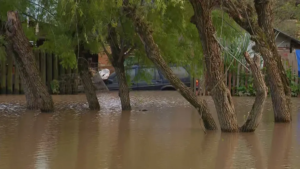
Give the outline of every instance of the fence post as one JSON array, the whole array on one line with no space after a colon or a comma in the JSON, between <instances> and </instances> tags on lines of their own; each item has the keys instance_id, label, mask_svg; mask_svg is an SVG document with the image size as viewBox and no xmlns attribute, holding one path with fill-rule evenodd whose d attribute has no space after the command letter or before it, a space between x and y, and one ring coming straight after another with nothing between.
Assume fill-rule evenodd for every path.
<instances>
[{"instance_id":1,"label":"fence post","mask_svg":"<svg viewBox=\"0 0 300 169\"><path fill-rule=\"evenodd\" d=\"M78 92L78 69L74 69L73 72L74 72L73 81L72 79L73 83L72 87L73 89L73 94L77 94Z\"/></svg>"},{"instance_id":2,"label":"fence post","mask_svg":"<svg viewBox=\"0 0 300 169\"><path fill-rule=\"evenodd\" d=\"M66 79L65 70L63 66L61 64L60 66L60 76L59 74L60 80L60 92L61 94L65 94L65 89Z\"/></svg>"},{"instance_id":3,"label":"fence post","mask_svg":"<svg viewBox=\"0 0 300 169\"><path fill-rule=\"evenodd\" d=\"M40 72L40 51L39 50L35 50L34 53L35 57L35 61L36 65L38 71Z\"/></svg>"},{"instance_id":4,"label":"fence post","mask_svg":"<svg viewBox=\"0 0 300 169\"><path fill-rule=\"evenodd\" d=\"M40 59L41 61L41 67L40 70L41 68L40 74L41 72L41 78L43 83L46 84L46 56L45 52L42 52L41 55Z\"/></svg>"},{"instance_id":5,"label":"fence post","mask_svg":"<svg viewBox=\"0 0 300 169\"><path fill-rule=\"evenodd\" d=\"M229 70L228 77L228 88L231 94L232 94L231 91L231 81L232 75L231 70Z\"/></svg>"},{"instance_id":6,"label":"fence post","mask_svg":"<svg viewBox=\"0 0 300 169\"><path fill-rule=\"evenodd\" d=\"M17 68L15 68L15 73L14 80L15 78L14 85L14 94L19 94L20 92L20 80L19 73Z\"/></svg>"},{"instance_id":7,"label":"fence post","mask_svg":"<svg viewBox=\"0 0 300 169\"><path fill-rule=\"evenodd\" d=\"M54 60L53 63L54 61L53 66L54 64L53 68L54 72L53 70L54 74L55 75L53 75L55 80L58 80L58 59L56 55L53 56Z\"/></svg>"},{"instance_id":8,"label":"fence post","mask_svg":"<svg viewBox=\"0 0 300 169\"><path fill-rule=\"evenodd\" d=\"M1 92L0 90L1 94L6 94L6 59L4 59L3 61L2 59L1 66Z\"/></svg>"},{"instance_id":9,"label":"fence post","mask_svg":"<svg viewBox=\"0 0 300 169\"><path fill-rule=\"evenodd\" d=\"M51 85L52 77L52 67L53 69L52 62L52 54L47 54L47 85L49 88L50 90L51 86L49 85Z\"/></svg>"},{"instance_id":10,"label":"fence post","mask_svg":"<svg viewBox=\"0 0 300 169\"><path fill-rule=\"evenodd\" d=\"M72 78L72 74L71 76L72 72L72 70L73 69L69 68L67 70L67 76L66 87L65 85L66 89L66 93L68 94L72 94L72 84L71 86Z\"/></svg>"},{"instance_id":11,"label":"fence post","mask_svg":"<svg viewBox=\"0 0 300 169\"><path fill-rule=\"evenodd\" d=\"M13 94L13 75L12 77L13 71L13 58L11 57L7 57L7 64L8 62L7 71L7 94Z\"/></svg>"}]
</instances>

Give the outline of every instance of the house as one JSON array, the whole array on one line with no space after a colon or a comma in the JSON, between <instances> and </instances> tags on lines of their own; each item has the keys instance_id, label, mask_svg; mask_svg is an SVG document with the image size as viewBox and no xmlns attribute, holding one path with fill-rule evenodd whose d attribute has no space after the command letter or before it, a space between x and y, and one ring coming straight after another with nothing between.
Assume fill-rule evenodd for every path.
<instances>
[{"instance_id":1,"label":"house","mask_svg":"<svg viewBox=\"0 0 300 169\"><path fill-rule=\"evenodd\" d=\"M111 74L112 73L115 71L114 68L109 60L109 59L105 52L103 51L99 53L98 56L98 70L105 69L109 69ZM110 52L111 52L110 48L108 46L107 51Z\"/></svg>"},{"instance_id":2,"label":"house","mask_svg":"<svg viewBox=\"0 0 300 169\"><path fill-rule=\"evenodd\" d=\"M291 68L291 69L294 74L298 74L298 63L300 63L300 60L297 60L296 54L296 50L299 49L300 49L300 40L297 39L277 29L274 29L276 37L274 38L277 40L275 40L278 50L279 54L281 55L284 67L287 69Z\"/></svg>"}]
</instances>

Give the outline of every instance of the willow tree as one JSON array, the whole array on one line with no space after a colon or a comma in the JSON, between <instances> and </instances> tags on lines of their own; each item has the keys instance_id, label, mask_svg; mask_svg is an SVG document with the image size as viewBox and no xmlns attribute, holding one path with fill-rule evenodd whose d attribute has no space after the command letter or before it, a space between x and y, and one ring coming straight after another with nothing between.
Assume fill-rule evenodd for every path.
<instances>
[{"instance_id":1,"label":"willow tree","mask_svg":"<svg viewBox=\"0 0 300 169\"><path fill-rule=\"evenodd\" d=\"M1 30L2 32L0 36L4 37L5 41L4 45L6 50L6 57L13 57L17 68L20 73L22 86L23 85L27 103L27 108L31 109L35 109L40 108L42 112L48 112L53 111L54 108L52 99L46 88L45 84L43 84L40 78L36 67L31 45L30 45L28 37L26 35L26 31L23 26L17 12L12 12L12 10L17 10L21 14L27 14L27 10L32 7L30 2L26 1L20 1L10 0L12 1L3 0L0 8L0 12Z\"/></svg>"},{"instance_id":2,"label":"willow tree","mask_svg":"<svg viewBox=\"0 0 300 169\"><path fill-rule=\"evenodd\" d=\"M251 59L246 52L244 56L249 63L255 79L255 85L257 92L256 100L248 117L244 125L240 128L239 128L230 93L225 85L223 81L221 64L222 60L219 44L216 39L214 27L212 23L211 14L214 5L213 1L191 1L195 13L192 20L195 23L199 33L204 57L207 69L210 77L209 81L213 91L213 98L217 109L221 130L226 132L249 131L254 131L260 122L264 103L266 96L266 89L262 74L260 70L260 67L255 60ZM144 45L145 51L147 56L176 88L194 107L198 109L199 114L202 115L205 127L209 129L213 128L215 124L205 104L204 100L199 101L193 93L183 85L179 79L174 75L165 61L153 35L153 29L144 17L139 10L138 5L129 3L128 1L123 1L123 11L132 22L136 31ZM151 4L146 4L154 8L158 6L151 6ZM185 3L179 0L178 4Z\"/></svg>"},{"instance_id":3,"label":"willow tree","mask_svg":"<svg viewBox=\"0 0 300 169\"><path fill-rule=\"evenodd\" d=\"M88 103L90 109L97 110L101 108L96 94L96 90L93 84L91 72L89 71L88 58L92 56L92 54L98 54L99 51L97 42L95 36L95 29L93 32L94 24L93 19L97 19L97 15L91 16L98 5L92 6L89 1L83 1L79 2L63 0L57 2L53 1L40 1L46 12L40 22L46 22L49 26L44 30L46 41L39 48L48 52L52 52L58 56L61 60L60 64L65 68L71 68L75 69L78 68L79 75L83 84L84 90ZM88 12L83 14L83 10Z\"/></svg>"},{"instance_id":4,"label":"willow tree","mask_svg":"<svg viewBox=\"0 0 300 169\"><path fill-rule=\"evenodd\" d=\"M273 106L275 122L289 122L292 120L291 111L291 91L286 73L282 63L281 56L279 55L275 41L275 34L273 28L273 20L272 1L266 0L253 0L252 3L248 2L243 2L232 0L224 0L223 3L224 7L223 9L244 29L250 34L264 60L268 77L268 84L270 87Z\"/></svg>"},{"instance_id":5,"label":"willow tree","mask_svg":"<svg viewBox=\"0 0 300 169\"><path fill-rule=\"evenodd\" d=\"M153 35L153 31L151 27L147 21L142 17L141 13L138 13L137 4L130 4L128 0L123 0L123 11L126 16L132 21L133 27L144 45L145 52L147 56L154 64L164 75L176 89L180 92L182 96L186 99L195 107L202 118L204 123L204 127L207 129L212 130L216 129L216 124L212 116L209 112L206 102L203 100L198 100L197 96L187 87L183 84L179 78L174 74L169 66L162 56L159 48L154 39ZM151 7L152 2L144 1L143 6L150 5ZM161 5L160 3L155 5Z\"/></svg>"}]
</instances>

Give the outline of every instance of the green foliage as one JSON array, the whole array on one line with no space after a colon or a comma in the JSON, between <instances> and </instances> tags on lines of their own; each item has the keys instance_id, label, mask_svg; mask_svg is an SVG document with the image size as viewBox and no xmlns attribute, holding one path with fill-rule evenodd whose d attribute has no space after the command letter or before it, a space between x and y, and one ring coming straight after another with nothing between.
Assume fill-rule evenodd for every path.
<instances>
[{"instance_id":1,"label":"green foliage","mask_svg":"<svg viewBox=\"0 0 300 169\"><path fill-rule=\"evenodd\" d=\"M243 84L243 85L236 88L237 90L237 95L240 96L255 96L256 94L255 90L253 86L253 77L249 77L247 80L247 86Z\"/></svg>"},{"instance_id":2,"label":"green foliage","mask_svg":"<svg viewBox=\"0 0 300 169\"><path fill-rule=\"evenodd\" d=\"M299 80L298 76L293 74L291 69L287 69L286 72L288 78L290 83L291 92L293 97L297 97L300 93L300 84L297 84L295 80L298 79L299 82Z\"/></svg>"},{"instance_id":3,"label":"green foliage","mask_svg":"<svg viewBox=\"0 0 300 169\"><path fill-rule=\"evenodd\" d=\"M60 93L59 90L60 88L59 81L58 81L54 79L55 80L52 80L50 85L51 87L52 94L59 94Z\"/></svg>"},{"instance_id":4,"label":"green foliage","mask_svg":"<svg viewBox=\"0 0 300 169\"><path fill-rule=\"evenodd\" d=\"M229 15L223 11L219 10L214 10L212 13L213 24L216 30L216 36L222 39L223 40L230 41L234 41L237 39L238 39L246 33L230 16L229 18Z\"/></svg>"},{"instance_id":5,"label":"green foliage","mask_svg":"<svg viewBox=\"0 0 300 169\"><path fill-rule=\"evenodd\" d=\"M27 27L27 23L23 23L22 26L24 32L27 38L31 41L37 41L38 39L38 38L35 32L35 28L33 27Z\"/></svg>"}]
</instances>

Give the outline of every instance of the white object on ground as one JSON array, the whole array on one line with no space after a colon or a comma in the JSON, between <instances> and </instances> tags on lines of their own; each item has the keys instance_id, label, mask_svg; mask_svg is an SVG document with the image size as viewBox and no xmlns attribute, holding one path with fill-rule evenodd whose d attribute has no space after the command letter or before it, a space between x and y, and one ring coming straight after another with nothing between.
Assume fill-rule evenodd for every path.
<instances>
[{"instance_id":1,"label":"white object on ground","mask_svg":"<svg viewBox=\"0 0 300 169\"><path fill-rule=\"evenodd\" d=\"M109 77L110 73L110 70L108 69L104 69L100 71L99 70L100 77L104 80L105 80Z\"/></svg>"}]
</instances>

